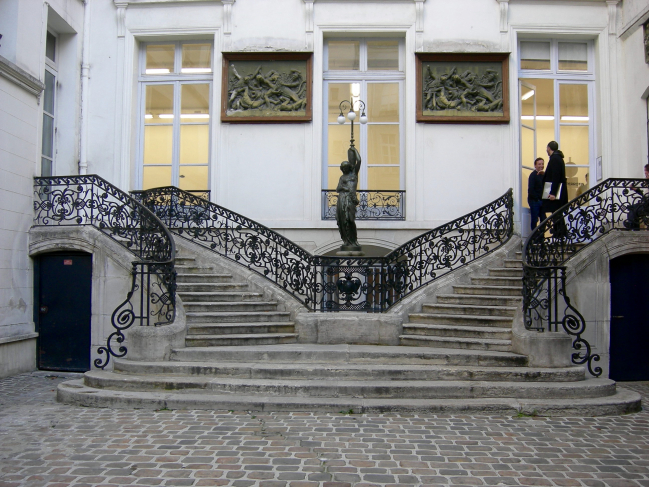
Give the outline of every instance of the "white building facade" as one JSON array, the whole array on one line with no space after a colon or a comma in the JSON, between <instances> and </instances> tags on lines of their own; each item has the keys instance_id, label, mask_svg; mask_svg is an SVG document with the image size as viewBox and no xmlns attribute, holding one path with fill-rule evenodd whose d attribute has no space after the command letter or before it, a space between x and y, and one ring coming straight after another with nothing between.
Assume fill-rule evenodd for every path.
<instances>
[{"instance_id":1,"label":"white building facade","mask_svg":"<svg viewBox=\"0 0 649 487\"><path fill-rule=\"evenodd\" d=\"M514 188L516 232L528 229L527 179L536 157L545 157L546 142L557 140L566 157L570 198L609 177L641 177L648 158L649 65L645 61L647 43L643 26L649 18L647 0L130 0L52 0L0 0L0 57L1 170L0 367L3 375L34 368L33 271L26 238L32 222L33 176L97 174L125 191L172 185L189 190L210 191L210 200L276 230L314 254L333 252L341 245L335 220L323 219L323 190L335 190L348 143L349 123L341 127L337 122L340 101L361 99L366 103L368 124L355 125L356 144L363 159L358 189L371 191L400 191L405 202L401 219L358 220L359 243L378 254L388 252L416 235L483 206ZM495 123L418 121L418 106L422 97L417 62L421 54L502 55L508 67L502 95L510 116ZM226 117L223 67L240 53L285 53L310 58L307 120L234 122Z\"/></svg>"}]
</instances>

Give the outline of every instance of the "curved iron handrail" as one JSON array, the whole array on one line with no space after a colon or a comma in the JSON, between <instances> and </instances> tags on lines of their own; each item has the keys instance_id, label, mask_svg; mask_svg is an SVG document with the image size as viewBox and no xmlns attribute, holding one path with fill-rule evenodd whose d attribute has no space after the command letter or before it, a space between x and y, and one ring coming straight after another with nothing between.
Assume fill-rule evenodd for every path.
<instances>
[{"instance_id":1,"label":"curved iron handrail","mask_svg":"<svg viewBox=\"0 0 649 487\"><path fill-rule=\"evenodd\" d=\"M386 256L376 258L315 256L271 229L239 214L174 187L163 187L144 191L138 197L167 224L171 231L241 264L278 284L312 310L333 311L385 311L409 294L444 274L496 249L507 241L513 233L513 198L511 189L501 197L477 210L412 239Z\"/></svg>"},{"instance_id":2,"label":"curved iron handrail","mask_svg":"<svg viewBox=\"0 0 649 487\"><path fill-rule=\"evenodd\" d=\"M141 326L150 324L150 317L158 317L153 326L169 324L175 320L175 303L176 273L174 269L175 245L172 234L155 214L135 199L97 175L83 175L81 176L41 177L34 178L35 196L34 206L35 216L35 225L56 226L73 225L77 226L90 225L98 229L137 256L139 260L132 263L132 277L131 288L125 300L112 313L111 322L115 330L107 339L106 345L98 348L98 355L106 354L105 360L99 358L94 361L94 366L104 369L112 357L124 357L128 350L123 344L125 337L124 332L138 320ZM133 303L133 298L139 289L139 302Z\"/></svg>"},{"instance_id":3,"label":"curved iron handrail","mask_svg":"<svg viewBox=\"0 0 649 487\"><path fill-rule=\"evenodd\" d=\"M590 373L598 378L602 373L601 367L594 367L592 363L600 360L600 355L592 353L592 347L583 336L586 330L586 320L571 302L566 289L566 262L586 246L613 230L638 230L641 224L649 225L649 180L612 178L606 180L567 203L540 224L526 240L523 250L523 309L526 329L541 331L558 331L560 325L569 335L574 336L572 362L578 365L586 365ZM564 308L560 310L559 297L563 300Z\"/></svg>"}]
</instances>

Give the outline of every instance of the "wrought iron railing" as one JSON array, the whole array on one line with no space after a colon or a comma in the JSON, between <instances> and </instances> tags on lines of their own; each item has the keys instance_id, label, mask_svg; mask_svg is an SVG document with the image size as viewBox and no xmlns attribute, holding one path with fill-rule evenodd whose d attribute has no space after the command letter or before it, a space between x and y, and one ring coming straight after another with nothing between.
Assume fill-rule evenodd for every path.
<instances>
[{"instance_id":1,"label":"wrought iron railing","mask_svg":"<svg viewBox=\"0 0 649 487\"><path fill-rule=\"evenodd\" d=\"M513 202L511 190L496 200L473 212L415 238L383 257L375 258L314 256L276 232L243 216L174 187L164 187L145 191L142 195L142 202L155 213L174 233L251 269L279 285L312 310L329 311L384 311L409 294L444 274L462 266L504 244L512 236Z\"/></svg>"},{"instance_id":2,"label":"wrought iron railing","mask_svg":"<svg viewBox=\"0 0 649 487\"><path fill-rule=\"evenodd\" d=\"M358 190L357 192L359 203L356 209L356 220L405 220L405 191L397 190ZM336 220L336 207L338 199L338 194L336 190L322 190L322 220Z\"/></svg>"},{"instance_id":3,"label":"wrought iron railing","mask_svg":"<svg viewBox=\"0 0 649 487\"><path fill-rule=\"evenodd\" d=\"M543 332L563 330L574 338L572 360L574 364L587 366L591 375L598 377L603 373L601 368L592 364L600 360L600 356L593 353L592 346L584 337L586 330L586 320L571 302L566 290L566 261L589 244L613 230L645 230L649 224L649 180L631 179L607 179L571 201L554 213L537 227L528 238L523 249L523 308L526 329Z\"/></svg>"},{"instance_id":4,"label":"wrought iron railing","mask_svg":"<svg viewBox=\"0 0 649 487\"><path fill-rule=\"evenodd\" d=\"M99 347L98 354L107 356L94 360L94 366L104 369L112 357L124 357L128 351L123 343L125 339L124 331L137 322L142 326L170 324L175 318L175 303L176 273L174 269L175 247L172 235L162 222L148 209L129 195L95 174L83 176L47 177L35 178L34 223L38 226L92 225L137 256L138 260L133 262L131 288L125 300L112 313L111 322L115 330L107 339L106 346Z\"/></svg>"},{"instance_id":5,"label":"wrought iron railing","mask_svg":"<svg viewBox=\"0 0 649 487\"><path fill-rule=\"evenodd\" d=\"M211 190L183 190L186 192L198 197L209 201L211 198ZM131 190L129 193L137 200L141 202L142 194L147 190Z\"/></svg>"}]
</instances>

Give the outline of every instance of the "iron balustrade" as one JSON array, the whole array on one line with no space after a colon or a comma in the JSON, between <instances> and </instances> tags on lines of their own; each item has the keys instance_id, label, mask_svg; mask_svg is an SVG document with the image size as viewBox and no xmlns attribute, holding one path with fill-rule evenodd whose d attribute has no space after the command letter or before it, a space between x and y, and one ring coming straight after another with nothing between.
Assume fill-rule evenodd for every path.
<instances>
[{"instance_id":1,"label":"iron balustrade","mask_svg":"<svg viewBox=\"0 0 649 487\"><path fill-rule=\"evenodd\" d=\"M584 338L586 322L583 316L571 302L566 286L567 269L566 264L567 260L601 237L613 230L646 230L649 223L649 179L607 179L569 202L540 224L531 234L525 243L523 251L523 309L526 328L530 330L555 332L562 329L574 338L572 362L577 365L585 365L592 376L599 377L602 373L602 368L594 365L601 357L593 353L591 344ZM566 228L565 237L559 237L554 234Z\"/></svg>"},{"instance_id":2,"label":"iron balustrade","mask_svg":"<svg viewBox=\"0 0 649 487\"><path fill-rule=\"evenodd\" d=\"M211 198L211 190L183 190L198 197L209 201ZM137 201L141 202L142 198L142 194L147 190L132 190L129 192Z\"/></svg>"},{"instance_id":3,"label":"iron balustrade","mask_svg":"<svg viewBox=\"0 0 649 487\"><path fill-rule=\"evenodd\" d=\"M503 245L513 234L513 201L511 189L498 199L473 212L416 237L382 258L315 256L276 232L239 214L174 187L163 187L144 191L141 196L143 204L149 208L176 234L253 270L280 286L310 309L316 311L358 311L383 312L406 296L450 271L465 265Z\"/></svg>"},{"instance_id":4,"label":"iron balustrade","mask_svg":"<svg viewBox=\"0 0 649 487\"><path fill-rule=\"evenodd\" d=\"M94 227L133 253L139 259L132 263L131 287L126 298L112 313L111 323L115 331L110 334L104 346L98 348L98 354L107 356L94 360L94 366L104 369L112 357L124 357L127 353L124 331L137 322L142 326L150 326L152 319L154 326L170 324L175 320L175 307L176 273L174 268L175 246L172 235L156 215L132 197L95 174L82 176L40 177L34 179L34 225L41 226L89 225Z\"/></svg>"},{"instance_id":5,"label":"iron balustrade","mask_svg":"<svg viewBox=\"0 0 649 487\"><path fill-rule=\"evenodd\" d=\"M405 191L401 190L358 190L357 192L359 203L356 209L356 220L405 220ZM336 220L336 207L338 199L338 194L336 190L328 190L322 190L322 220Z\"/></svg>"}]
</instances>

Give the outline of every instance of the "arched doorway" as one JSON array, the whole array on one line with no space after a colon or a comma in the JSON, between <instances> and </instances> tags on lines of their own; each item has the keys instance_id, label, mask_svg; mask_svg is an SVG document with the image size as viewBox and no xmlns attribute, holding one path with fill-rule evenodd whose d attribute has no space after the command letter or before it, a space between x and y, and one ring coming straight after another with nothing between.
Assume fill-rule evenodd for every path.
<instances>
[{"instance_id":1,"label":"arched doorway","mask_svg":"<svg viewBox=\"0 0 649 487\"><path fill-rule=\"evenodd\" d=\"M42 254L35 258L34 288L35 292L35 319L38 333L37 358L38 368L45 370L76 371L86 371L90 369L92 256L88 253L71 251Z\"/></svg>"},{"instance_id":2,"label":"arched doorway","mask_svg":"<svg viewBox=\"0 0 649 487\"><path fill-rule=\"evenodd\" d=\"M649 380L649 361L646 356L646 348L649 338L649 254L628 254L610 260L610 289L611 297L610 346L609 350L610 355L609 378L618 381L644 381Z\"/></svg>"}]
</instances>

